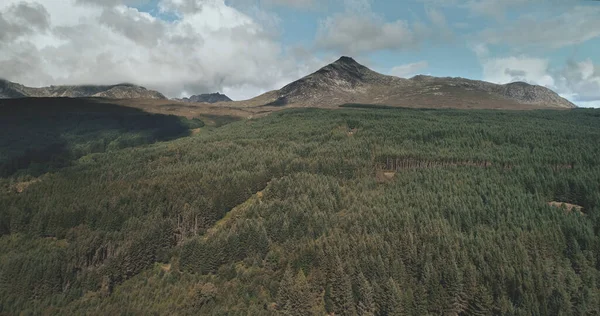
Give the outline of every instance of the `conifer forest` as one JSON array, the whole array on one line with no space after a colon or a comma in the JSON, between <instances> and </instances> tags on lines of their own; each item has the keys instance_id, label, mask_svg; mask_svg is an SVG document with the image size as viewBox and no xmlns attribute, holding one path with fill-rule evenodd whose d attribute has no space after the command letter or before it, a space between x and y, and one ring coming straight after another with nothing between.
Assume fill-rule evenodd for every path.
<instances>
[{"instance_id":1,"label":"conifer forest","mask_svg":"<svg viewBox=\"0 0 600 316\"><path fill-rule=\"evenodd\" d=\"M223 124L208 124L206 118L184 118L171 115L151 114L135 109L77 100L55 99L51 103L0 107L0 125L6 127L0 137L0 315L501 315L600 315L600 111L591 109L518 111L386 108L353 104L340 109L285 109L254 119L224 119Z\"/></svg>"}]
</instances>

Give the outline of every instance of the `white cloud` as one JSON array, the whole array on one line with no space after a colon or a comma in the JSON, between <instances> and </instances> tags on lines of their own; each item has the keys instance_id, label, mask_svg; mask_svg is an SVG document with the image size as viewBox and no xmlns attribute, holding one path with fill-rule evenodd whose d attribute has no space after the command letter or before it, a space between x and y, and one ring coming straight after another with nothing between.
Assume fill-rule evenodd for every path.
<instances>
[{"instance_id":1,"label":"white cloud","mask_svg":"<svg viewBox=\"0 0 600 316\"><path fill-rule=\"evenodd\" d=\"M426 14L429 19L434 26L439 30L447 30L449 29L445 15L441 11L436 9L429 8L427 9L426 10Z\"/></svg>"},{"instance_id":2,"label":"white cloud","mask_svg":"<svg viewBox=\"0 0 600 316\"><path fill-rule=\"evenodd\" d=\"M556 73L557 80L557 84L560 90L569 91L572 95L572 99L578 102L600 102L600 66L593 63L591 59L587 59L579 62L569 61L564 68L563 68Z\"/></svg>"},{"instance_id":3,"label":"white cloud","mask_svg":"<svg viewBox=\"0 0 600 316\"><path fill-rule=\"evenodd\" d=\"M487 45L483 43L478 43L476 44L469 44L470 48L476 55L480 60L485 59L489 57L490 53L489 49Z\"/></svg>"},{"instance_id":4,"label":"white cloud","mask_svg":"<svg viewBox=\"0 0 600 316\"><path fill-rule=\"evenodd\" d=\"M570 7L582 1L578 0L419 0L422 2L430 6L447 7L459 8L467 10L474 16L491 17L499 21L504 20L508 11L516 9L521 9L528 6L532 7L548 5L556 9L563 10Z\"/></svg>"},{"instance_id":5,"label":"white cloud","mask_svg":"<svg viewBox=\"0 0 600 316\"><path fill-rule=\"evenodd\" d=\"M406 64L394 67L390 70L390 75L391 75L404 78L409 78L415 75L419 74L420 71L427 68L429 66L427 61L422 61L414 63Z\"/></svg>"},{"instance_id":6,"label":"white cloud","mask_svg":"<svg viewBox=\"0 0 600 316\"><path fill-rule=\"evenodd\" d=\"M547 87L554 90L562 96L566 98L580 106L591 107L595 107L600 106L600 66L595 64L589 59L577 62L572 60L562 67L556 68L551 67L548 59L523 56L512 56L510 57L482 59L483 75L483 80L501 84L518 81L522 81Z\"/></svg>"},{"instance_id":7,"label":"white cloud","mask_svg":"<svg viewBox=\"0 0 600 316\"><path fill-rule=\"evenodd\" d=\"M505 12L508 8L521 6L526 4L530 4L541 1L537 0L475 0L471 0L466 3L466 5L473 13L481 15L491 16L500 19L504 17Z\"/></svg>"},{"instance_id":8,"label":"white cloud","mask_svg":"<svg viewBox=\"0 0 600 316\"><path fill-rule=\"evenodd\" d=\"M215 91L228 91L234 99L247 98L277 87L281 82L297 78L304 70L299 61L285 56L284 49L272 31L254 18L226 5L222 0L164 0L159 3L162 11L175 14L179 18L174 21L166 21L113 1L89 0L36 0L32 5L36 12L29 12L29 16L47 16L48 24L38 18L40 26L33 25L14 13L15 7L21 5L19 0L3 0L0 4L0 17L9 19L0 19L0 27L7 23L15 25L13 33L2 31L0 38L0 77L28 85L39 86L54 84L80 84L84 83L111 84L122 82L131 82L158 90L171 97Z\"/></svg>"},{"instance_id":9,"label":"white cloud","mask_svg":"<svg viewBox=\"0 0 600 316\"><path fill-rule=\"evenodd\" d=\"M540 58L535 58L524 56L513 56L502 58L492 58L484 61L482 65L483 67L483 80L501 84L519 81L545 86L549 88L555 88L554 79L548 74L549 64L549 60Z\"/></svg>"},{"instance_id":10,"label":"white cloud","mask_svg":"<svg viewBox=\"0 0 600 316\"><path fill-rule=\"evenodd\" d=\"M418 20L412 23L403 20L387 21L381 15L374 13L371 9L371 0L344 0L345 12L336 13L321 21L316 35L316 48L349 55L361 54L385 50L395 51L416 49L422 43L428 40L446 40L452 38L453 34L442 11L427 8L425 21Z\"/></svg>"},{"instance_id":11,"label":"white cloud","mask_svg":"<svg viewBox=\"0 0 600 316\"><path fill-rule=\"evenodd\" d=\"M342 14L336 14L324 20L319 27L317 38L317 47L350 55L381 50L398 50L418 47L419 40L414 34L407 22L399 20L392 22L387 22L377 15L371 14L346 13Z\"/></svg>"},{"instance_id":12,"label":"white cloud","mask_svg":"<svg viewBox=\"0 0 600 316\"><path fill-rule=\"evenodd\" d=\"M152 2L152 0L77 0L77 3L82 4L94 5L104 7L110 7L118 5L126 5L131 6L136 5L140 5Z\"/></svg>"},{"instance_id":13,"label":"white cloud","mask_svg":"<svg viewBox=\"0 0 600 316\"><path fill-rule=\"evenodd\" d=\"M507 44L520 49L532 47L550 48L554 49L579 44L600 37L600 6L575 6L562 13L549 17L542 17L534 15L523 15L516 20L509 23L503 24L498 28L485 29L479 36L481 40L489 44Z\"/></svg>"},{"instance_id":14,"label":"white cloud","mask_svg":"<svg viewBox=\"0 0 600 316\"><path fill-rule=\"evenodd\" d=\"M44 32L50 27L49 15L43 6L33 3L20 2L7 6L0 16L0 43L16 40L21 37L33 34L37 32Z\"/></svg>"},{"instance_id":15,"label":"white cloud","mask_svg":"<svg viewBox=\"0 0 600 316\"><path fill-rule=\"evenodd\" d=\"M302 9L313 8L316 4L315 0L265 0L263 1L267 4L285 6Z\"/></svg>"}]
</instances>

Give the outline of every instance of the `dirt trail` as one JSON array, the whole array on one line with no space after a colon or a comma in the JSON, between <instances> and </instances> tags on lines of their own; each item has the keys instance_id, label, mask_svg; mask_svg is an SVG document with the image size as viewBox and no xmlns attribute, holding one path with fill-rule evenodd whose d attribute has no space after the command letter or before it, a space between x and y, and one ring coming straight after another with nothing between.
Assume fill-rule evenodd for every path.
<instances>
[{"instance_id":1,"label":"dirt trail","mask_svg":"<svg viewBox=\"0 0 600 316\"><path fill-rule=\"evenodd\" d=\"M26 191L31 185L41 182L42 180L38 178L39 179L34 179L29 181L19 182L16 183L11 186L11 191L13 191L17 193L22 193Z\"/></svg>"}]
</instances>

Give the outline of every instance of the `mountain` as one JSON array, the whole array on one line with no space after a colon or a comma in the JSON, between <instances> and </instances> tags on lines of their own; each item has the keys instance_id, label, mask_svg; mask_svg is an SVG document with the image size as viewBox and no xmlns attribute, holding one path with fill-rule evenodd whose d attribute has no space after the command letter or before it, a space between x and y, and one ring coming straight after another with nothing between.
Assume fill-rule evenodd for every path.
<instances>
[{"instance_id":1,"label":"mountain","mask_svg":"<svg viewBox=\"0 0 600 316\"><path fill-rule=\"evenodd\" d=\"M518 82L500 85L487 82L460 78L441 78L421 75L408 79L380 74L360 64L350 57L341 58L311 74L289 84L278 90L272 91L247 101L249 105L261 104L272 106L332 107L350 103L378 104L394 106L411 107L479 108L572 108L576 106L547 88L522 82Z\"/></svg>"},{"instance_id":2,"label":"mountain","mask_svg":"<svg viewBox=\"0 0 600 316\"><path fill-rule=\"evenodd\" d=\"M143 87L131 84L103 85L84 85L62 86L53 86L38 88L29 87L16 83L0 79L0 98L46 97L96 97L116 99L166 99L166 97L157 91L147 89Z\"/></svg>"},{"instance_id":3,"label":"mountain","mask_svg":"<svg viewBox=\"0 0 600 316\"><path fill-rule=\"evenodd\" d=\"M194 103L208 103L227 102L231 102L232 100L227 96L223 94L219 93L212 93L208 94L193 95L189 98L177 99L178 101Z\"/></svg>"},{"instance_id":4,"label":"mountain","mask_svg":"<svg viewBox=\"0 0 600 316\"><path fill-rule=\"evenodd\" d=\"M535 105L564 108L575 108L576 106L569 101L561 97L556 93L548 88L537 85L533 85L523 82L514 82L501 85L483 81L473 80L462 78L445 77L441 78L437 77L418 75L409 80L419 83L422 87L437 90L441 90L442 96L446 90L450 95L452 89L459 90L470 91L489 94L491 96L498 97L521 104L528 105Z\"/></svg>"}]
</instances>

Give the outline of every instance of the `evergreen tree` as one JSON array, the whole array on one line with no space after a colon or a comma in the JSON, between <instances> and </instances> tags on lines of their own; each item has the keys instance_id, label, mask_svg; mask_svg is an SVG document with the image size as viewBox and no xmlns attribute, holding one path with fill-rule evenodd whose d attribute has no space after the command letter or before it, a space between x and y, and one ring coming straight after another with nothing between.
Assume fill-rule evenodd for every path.
<instances>
[{"instance_id":1,"label":"evergreen tree","mask_svg":"<svg viewBox=\"0 0 600 316\"><path fill-rule=\"evenodd\" d=\"M327 294L328 296L326 299L330 301L330 308L329 312L335 313L337 315L356 315L355 304L353 300L352 286L350 278L343 268L340 258L336 257L334 260L330 260L330 264L333 264L328 275L328 286L329 290Z\"/></svg>"},{"instance_id":2,"label":"evergreen tree","mask_svg":"<svg viewBox=\"0 0 600 316\"><path fill-rule=\"evenodd\" d=\"M312 312L312 302L310 290L304 272L300 269L295 277L292 276L291 268L288 266L285 271L282 279L280 283L277 299L277 307L281 314L297 316L310 315Z\"/></svg>"},{"instance_id":3,"label":"evergreen tree","mask_svg":"<svg viewBox=\"0 0 600 316\"><path fill-rule=\"evenodd\" d=\"M365 277L362 272L359 272L357 279L358 287L358 301L356 309L358 315L371 316L375 315L375 311L374 291L368 280Z\"/></svg>"},{"instance_id":4,"label":"evergreen tree","mask_svg":"<svg viewBox=\"0 0 600 316\"><path fill-rule=\"evenodd\" d=\"M390 316L399 316L412 314L409 308L406 307L410 304L414 303L406 300L412 298L402 293L397 283L391 278L389 278L387 284L386 310L386 314Z\"/></svg>"},{"instance_id":5,"label":"evergreen tree","mask_svg":"<svg viewBox=\"0 0 600 316\"><path fill-rule=\"evenodd\" d=\"M277 306L278 310L285 314L291 313L293 309L295 297L295 281L290 266L288 266L285 271L279 285L279 288L277 296Z\"/></svg>"}]
</instances>

